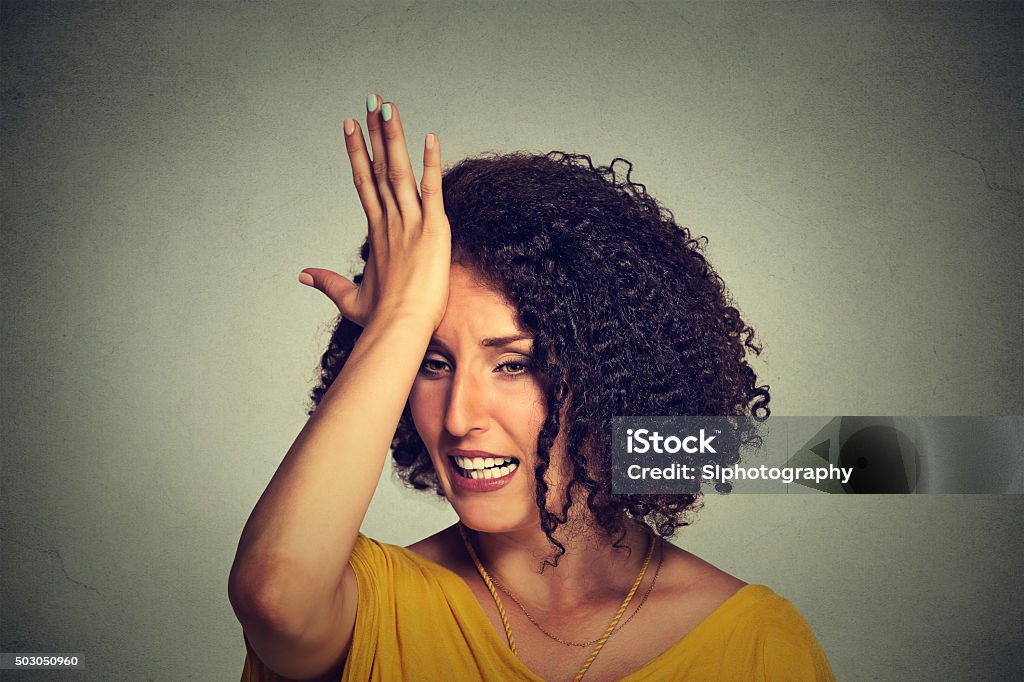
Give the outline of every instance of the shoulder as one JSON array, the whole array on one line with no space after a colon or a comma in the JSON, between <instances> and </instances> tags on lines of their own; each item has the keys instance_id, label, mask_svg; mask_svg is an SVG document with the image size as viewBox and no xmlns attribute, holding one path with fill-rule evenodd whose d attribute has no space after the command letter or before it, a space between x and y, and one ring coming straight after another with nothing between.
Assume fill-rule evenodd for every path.
<instances>
[{"instance_id":1,"label":"shoulder","mask_svg":"<svg viewBox=\"0 0 1024 682\"><path fill-rule=\"evenodd\" d=\"M397 585L412 586L418 588L450 585L454 573L460 577L475 576L475 568L464 551L456 524L406 547L382 542L359 533L350 563L357 577L375 581L388 580Z\"/></svg>"},{"instance_id":2,"label":"shoulder","mask_svg":"<svg viewBox=\"0 0 1024 682\"><path fill-rule=\"evenodd\" d=\"M763 585L752 585L745 589L747 604L743 627L750 631L749 639L756 641L759 646L762 668L776 678L792 680L835 680L825 653L805 618L790 601Z\"/></svg>"},{"instance_id":3,"label":"shoulder","mask_svg":"<svg viewBox=\"0 0 1024 682\"><path fill-rule=\"evenodd\" d=\"M835 680L825 654L806 619L791 602L764 585L748 584L734 594L705 623L699 635L711 647L717 642L728 651L733 661L742 662L744 675L759 676L769 680L805 680L824 681Z\"/></svg>"},{"instance_id":4,"label":"shoulder","mask_svg":"<svg viewBox=\"0 0 1024 682\"><path fill-rule=\"evenodd\" d=\"M670 593L671 599L677 603L702 604L704 615L724 615L734 624L752 627L777 627L793 630L809 629L803 617L791 602L764 585L747 583L683 549L666 542L663 573L667 577L664 590ZM659 590L662 584L659 577Z\"/></svg>"},{"instance_id":5,"label":"shoulder","mask_svg":"<svg viewBox=\"0 0 1024 682\"><path fill-rule=\"evenodd\" d=\"M404 548L418 557L440 566L458 575L476 575L476 570L467 554L458 531L457 523Z\"/></svg>"},{"instance_id":6,"label":"shoulder","mask_svg":"<svg viewBox=\"0 0 1024 682\"><path fill-rule=\"evenodd\" d=\"M712 625L720 631L725 629L760 637L769 633L803 635L810 632L809 627L801 614L789 601L764 585L747 583L678 547L666 545L665 565L669 574L669 583L666 587L670 599L682 608L695 609L702 625Z\"/></svg>"},{"instance_id":7,"label":"shoulder","mask_svg":"<svg viewBox=\"0 0 1024 682\"><path fill-rule=\"evenodd\" d=\"M675 605L675 617L688 619L681 629L691 634L687 639L705 652L720 648L736 660L744 659L748 665L766 672L768 679L819 680L833 679L826 657L808 622L791 602L764 585L746 583L680 548L666 544L665 566L670 569L669 601Z\"/></svg>"},{"instance_id":8,"label":"shoulder","mask_svg":"<svg viewBox=\"0 0 1024 682\"><path fill-rule=\"evenodd\" d=\"M801 613L789 600L775 592L767 586L759 584L745 584L723 602L715 614L717 626L733 631L735 637L747 637L763 643L771 642L785 647L787 642L798 646L801 642L816 641L808 623Z\"/></svg>"},{"instance_id":9,"label":"shoulder","mask_svg":"<svg viewBox=\"0 0 1024 682\"><path fill-rule=\"evenodd\" d=\"M670 600L678 604L685 604L701 618L708 616L739 592L747 583L668 541L663 541L664 561L661 571L664 577L659 577L659 584L662 594L667 594Z\"/></svg>"},{"instance_id":10,"label":"shoulder","mask_svg":"<svg viewBox=\"0 0 1024 682\"><path fill-rule=\"evenodd\" d=\"M433 553L427 548L428 557L412 549L379 541L360 533L349 562L359 594L360 606L377 604L383 612L392 613L392 606L415 604L422 609L449 600L454 577L432 558Z\"/></svg>"},{"instance_id":11,"label":"shoulder","mask_svg":"<svg viewBox=\"0 0 1024 682\"><path fill-rule=\"evenodd\" d=\"M380 541L360 533L353 548L349 564L358 581L360 588L369 587L371 583L380 586L388 584L399 586L411 580L419 581L434 574L437 568L429 559L400 546Z\"/></svg>"},{"instance_id":12,"label":"shoulder","mask_svg":"<svg viewBox=\"0 0 1024 682\"><path fill-rule=\"evenodd\" d=\"M444 556L448 545L450 544L450 535L455 526L451 526L407 546L404 548L418 555L433 561Z\"/></svg>"}]
</instances>

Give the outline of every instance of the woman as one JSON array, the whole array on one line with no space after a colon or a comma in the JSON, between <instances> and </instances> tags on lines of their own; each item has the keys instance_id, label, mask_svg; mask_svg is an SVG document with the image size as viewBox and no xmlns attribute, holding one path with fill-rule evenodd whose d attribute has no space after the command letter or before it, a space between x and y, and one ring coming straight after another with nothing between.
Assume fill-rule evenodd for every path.
<instances>
[{"instance_id":1,"label":"woman","mask_svg":"<svg viewBox=\"0 0 1024 682\"><path fill-rule=\"evenodd\" d=\"M752 331L727 302L722 283L699 252L700 244L638 185L572 154L512 155L462 161L443 175L437 136L425 138L421 186L415 183L397 108L374 95L367 101L370 152L356 121L345 120L345 136L356 187L368 222L364 273L352 282L328 270L306 268L299 280L326 293L343 315L322 362L322 383L313 393L315 408L254 510L243 532L229 584L232 603L244 628L248 653L242 680L315 679L488 680L832 679L828 663L804 620L789 603L762 586L748 585L665 541L698 507L700 496L614 496L610 486L610 418L615 415L766 415L769 396L743 358L756 351ZM390 448L402 478L416 489L433 489L452 504L460 522L405 549L377 542L358 533Z\"/></svg>"}]
</instances>

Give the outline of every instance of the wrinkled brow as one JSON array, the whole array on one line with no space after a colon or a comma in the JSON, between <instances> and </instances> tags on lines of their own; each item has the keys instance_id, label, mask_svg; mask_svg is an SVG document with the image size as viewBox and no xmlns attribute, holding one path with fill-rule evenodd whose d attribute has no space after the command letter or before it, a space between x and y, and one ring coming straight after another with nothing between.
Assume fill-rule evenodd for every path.
<instances>
[{"instance_id":1,"label":"wrinkled brow","mask_svg":"<svg viewBox=\"0 0 1024 682\"><path fill-rule=\"evenodd\" d=\"M510 335L497 337L489 337L485 338L480 341L480 346L489 348L492 347L501 347L506 346L518 341L533 341L534 337L530 334L522 333L518 333ZM430 340L431 345L437 345L443 347L447 347L443 341L433 336Z\"/></svg>"}]
</instances>

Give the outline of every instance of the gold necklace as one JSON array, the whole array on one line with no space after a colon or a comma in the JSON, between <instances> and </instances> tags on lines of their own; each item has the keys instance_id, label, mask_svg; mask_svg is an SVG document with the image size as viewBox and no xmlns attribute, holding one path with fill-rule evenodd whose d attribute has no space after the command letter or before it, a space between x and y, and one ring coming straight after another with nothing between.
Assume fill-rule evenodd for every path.
<instances>
[{"instance_id":1,"label":"gold necklace","mask_svg":"<svg viewBox=\"0 0 1024 682\"><path fill-rule=\"evenodd\" d=\"M574 678L574 682L579 682L584 676L616 627L622 615L628 607L645 574L653 552L655 541L653 534L651 534L649 545L646 556L640 571L630 590L605 632L599 640L596 646ZM512 653L518 657L518 649L505 611L492 579L480 561L467 536L463 525L460 520L459 529L464 545L475 564L497 606Z\"/></svg>"},{"instance_id":2,"label":"gold necklace","mask_svg":"<svg viewBox=\"0 0 1024 682\"><path fill-rule=\"evenodd\" d=\"M538 621L533 618L526 608L492 573L490 577L497 588L516 603L530 622L546 636L567 646L584 647L596 644L600 638L585 642L566 641L547 631ZM662 549L652 580L635 611L610 634L613 635L619 632L639 613L655 586L664 558L664 550Z\"/></svg>"}]
</instances>

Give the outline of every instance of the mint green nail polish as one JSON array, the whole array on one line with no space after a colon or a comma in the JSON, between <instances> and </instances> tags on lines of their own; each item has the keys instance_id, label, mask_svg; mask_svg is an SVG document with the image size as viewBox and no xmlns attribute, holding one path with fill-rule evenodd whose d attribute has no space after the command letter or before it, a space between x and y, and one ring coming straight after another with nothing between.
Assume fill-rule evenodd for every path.
<instances>
[{"instance_id":1,"label":"mint green nail polish","mask_svg":"<svg viewBox=\"0 0 1024 682\"><path fill-rule=\"evenodd\" d=\"M392 114L392 109L391 104L387 103L381 104L381 111L382 117L384 121L390 121Z\"/></svg>"},{"instance_id":2,"label":"mint green nail polish","mask_svg":"<svg viewBox=\"0 0 1024 682\"><path fill-rule=\"evenodd\" d=\"M376 110L377 106L377 94L369 94L366 99L366 104L367 112L372 112Z\"/></svg>"}]
</instances>

